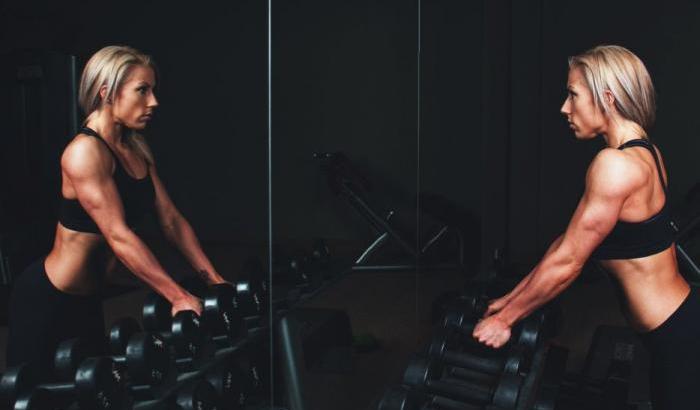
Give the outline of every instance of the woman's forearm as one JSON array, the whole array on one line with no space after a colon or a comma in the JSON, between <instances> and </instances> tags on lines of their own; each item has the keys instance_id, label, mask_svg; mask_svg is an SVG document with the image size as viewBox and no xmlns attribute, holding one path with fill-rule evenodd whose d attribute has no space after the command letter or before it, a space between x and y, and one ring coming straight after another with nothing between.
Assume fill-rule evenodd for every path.
<instances>
[{"instance_id":1,"label":"woman's forearm","mask_svg":"<svg viewBox=\"0 0 700 410\"><path fill-rule=\"evenodd\" d=\"M527 287L531 280L534 272L537 270L541 263L541 262L530 271L530 273L521 280L514 289L511 290L505 297L506 301L509 301L516 297ZM544 254L543 259L547 257L558 247L562 240L563 235L561 235L555 239Z\"/></svg>"},{"instance_id":2,"label":"woman's forearm","mask_svg":"<svg viewBox=\"0 0 700 410\"><path fill-rule=\"evenodd\" d=\"M178 285L167 273L143 241L131 231L126 229L116 233L107 233L105 237L117 258L136 276L141 280L171 303L186 296L187 292Z\"/></svg>"},{"instance_id":3,"label":"woman's forearm","mask_svg":"<svg viewBox=\"0 0 700 410\"><path fill-rule=\"evenodd\" d=\"M539 307L552 299L562 292L577 276L581 272L582 265L568 255L570 253L560 248L561 240L553 245L540 263L529 276L529 281L520 282L524 284L517 294L513 296L498 314L503 321L510 325L527 316Z\"/></svg>"},{"instance_id":4,"label":"woman's forearm","mask_svg":"<svg viewBox=\"0 0 700 410\"><path fill-rule=\"evenodd\" d=\"M204 279L208 279L214 277L220 278L219 274L216 270L211 262L202 249L201 245L192 227L184 217L178 216L164 229L166 237L169 241L175 245L199 275Z\"/></svg>"}]
</instances>

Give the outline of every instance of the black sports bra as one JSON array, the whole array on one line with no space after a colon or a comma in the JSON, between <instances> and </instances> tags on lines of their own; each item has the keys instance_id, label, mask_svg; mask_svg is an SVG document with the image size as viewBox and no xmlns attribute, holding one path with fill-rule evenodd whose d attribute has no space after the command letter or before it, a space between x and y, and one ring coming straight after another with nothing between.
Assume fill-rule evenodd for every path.
<instances>
[{"instance_id":1,"label":"black sports bra","mask_svg":"<svg viewBox=\"0 0 700 410\"><path fill-rule=\"evenodd\" d=\"M154 209L155 191L149 174L140 179L135 179L127 173L113 151L97 132L87 127L83 127L79 132L94 137L104 143L114 158L116 164L113 177L122 201L127 224L132 227L141 221L143 217ZM96 224L85 210L77 199L68 199L61 196L59 214L59 222L66 228L77 231L100 234L100 231Z\"/></svg>"},{"instance_id":2,"label":"black sports bra","mask_svg":"<svg viewBox=\"0 0 700 410\"><path fill-rule=\"evenodd\" d=\"M658 253L670 247L675 239L675 231L672 226L672 222L666 201L661 210L655 215L644 221L634 223L618 221L610 233L593 253L591 257L598 260L621 259L630 259L648 256ZM622 144L618 149L622 150L628 147L644 147L652 153L663 189L666 195L667 189L662 172L659 158L652 144L647 139L635 139Z\"/></svg>"}]
</instances>

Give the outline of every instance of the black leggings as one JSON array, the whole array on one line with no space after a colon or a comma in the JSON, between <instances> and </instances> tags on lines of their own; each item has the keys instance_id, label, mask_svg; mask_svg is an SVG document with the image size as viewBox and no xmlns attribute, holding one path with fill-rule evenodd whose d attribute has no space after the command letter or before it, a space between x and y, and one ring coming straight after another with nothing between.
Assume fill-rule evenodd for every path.
<instances>
[{"instance_id":1,"label":"black leggings","mask_svg":"<svg viewBox=\"0 0 700 410\"><path fill-rule=\"evenodd\" d=\"M68 294L55 288L48 278L44 266L44 257L28 267L18 278L14 285L9 300L9 330L6 357L7 366L15 366L22 363L34 363L46 369L52 369L56 346L62 341L76 337L89 338L101 344L104 337L104 319L101 299L96 296L85 296Z\"/></svg>"},{"instance_id":2,"label":"black leggings","mask_svg":"<svg viewBox=\"0 0 700 410\"><path fill-rule=\"evenodd\" d=\"M700 292L696 287L691 287L691 292L681 305L663 324L652 331L639 335L651 354L650 385L653 410L679 410L692 409L697 410L700 406Z\"/></svg>"}]
</instances>

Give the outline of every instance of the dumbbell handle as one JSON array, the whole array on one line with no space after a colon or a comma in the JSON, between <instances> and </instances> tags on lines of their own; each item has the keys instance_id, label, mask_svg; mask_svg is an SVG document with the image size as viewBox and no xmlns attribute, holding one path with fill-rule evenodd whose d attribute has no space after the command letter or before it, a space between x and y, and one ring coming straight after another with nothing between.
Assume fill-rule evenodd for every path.
<instances>
[{"instance_id":1,"label":"dumbbell handle","mask_svg":"<svg viewBox=\"0 0 700 410\"><path fill-rule=\"evenodd\" d=\"M430 409L433 410L483 410L483 407L460 402L454 400L439 396L434 396L431 401Z\"/></svg>"},{"instance_id":2,"label":"dumbbell handle","mask_svg":"<svg viewBox=\"0 0 700 410\"><path fill-rule=\"evenodd\" d=\"M449 351L445 351L442 356L443 356L445 362L452 365L475 370L494 375L500 374L503 370L504 366L504 362L502 359L494 358L486 358L467 353L460 353Z\"/></svg>"},{"instance_id":3,"label":"dumbbell handle","mask_svg":"<svg viewBox=\"0 0 700 410\"><path fill-rule=\"evenodd\" d=\"M492 388L487 385L478 383L471 384L463 384L453 383L443 380L429 380L425 382L425 386L431 391L445 396L450 398L480 403L489 403L492 399L494 391Z\"/></svg>"},{"instance_id":4,"label":"dumbbell handle","mask_svg":"<svg viewBox=\"0 0 700 410\"><path fill-rule=\"evenodd\" d=\"M36 385L34 389L44 389L48 391L52 394L55 394L64 397L71 397L70 401L77 400L77 389L75 383L63 382L56 382ZM108 402L109 396L101 391L97 391L93 394L101 400L101 408L110 408L113 406Z\"/></svg>"},{"instance_id":5,"label":"dumbbell handle","mask_svg":"<svg viewBox=\"0 0 700 410\"><path fill-rule=\"evenodd\" d=\"M456 367L452 367L448 369L448 374L452 377L459 379L480 383L491 384L495 384L498 380L497 376L474 370L466 368Z\"/></svg>"}]
</instances>

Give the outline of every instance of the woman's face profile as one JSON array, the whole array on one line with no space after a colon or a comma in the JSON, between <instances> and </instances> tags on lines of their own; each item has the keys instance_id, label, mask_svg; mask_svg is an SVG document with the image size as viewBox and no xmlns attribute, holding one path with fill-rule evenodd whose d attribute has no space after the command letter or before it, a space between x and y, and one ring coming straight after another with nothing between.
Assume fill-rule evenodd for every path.
<instances>
[{"instance_id":1,"label":"woman's face profile","mask_svg":"<svg viewBox=\"0 0 700 410\"><path fill-rule=\"evenodd\" d=\"M585 78L579 68L571 68L568 73L567 90L567 96L560 110L567 120L576 137L580 139L587 139L592 138L600 134L605 124L605 115L595 103L592 93L586 83Z\"/></svg>"},{"instance_id":2,"label":"woman's face profile","mask_svg":"<svg viewBox=\"0 0 700 410\"><path fill-rule=\"evenodd\" d=\"M127 78L118 90L113 103L113 115L118 122L129 128L138 130L144 129L152 117L154 110L158 105L154 92L155 82L155 74L152 68L146 66L139 65L132 67L128 74Z\"/></svg>"}]
</instances>

